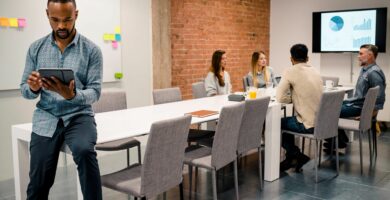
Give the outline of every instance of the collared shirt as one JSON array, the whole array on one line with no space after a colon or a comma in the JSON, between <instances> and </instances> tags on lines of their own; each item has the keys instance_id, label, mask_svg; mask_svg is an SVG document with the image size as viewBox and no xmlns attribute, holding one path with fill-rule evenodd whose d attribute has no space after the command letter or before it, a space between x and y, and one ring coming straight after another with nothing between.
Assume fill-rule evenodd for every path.
<instances>
[{"instance_id":1,"label":"collared shirt","mask_svg":"<svg viewBox=\"0 0 390 200\"><path fill-rule=\"evenodd\" d=\"M227 94L231 93L232 88L231 84L230 77L227 71L224 71L224 80L225 84L224 86L220 86L218 80L218 79L214 74L213 72L208 72L208 73L205 79L205 88L208 96L218 95Z\"/></svg>"},{"instance_id":2,"label":"collared shirt","mask_svg":"<svg viewBox=\"0 0 390 200\"><path fill-rule=\"evenodd\" d=\"M40 99L36 106L33 116L33 132L41 136L52 137L55 131L58 121L62 119L66 127L69 123L71 118L77 115L84 114L92 116L94 115L91 104L99 99L101 90L102 72L102 63L103 63L101 50L92 42L80 34L76 32L74 39L65 49L62 54L57 44L52 33L38 40L31 45L27 53L25 68L20 86L23 97L27 99L36 99L40 94ZM38 94L31 91L27 82L28 78L32 71L37 71L41 68L71 68L74 72L75 78L76 94L74 98L70 100L66 100L59 94L42 88Z\"/></svg>"},{"instance_id":3,"label":"collared shirt","mask_svg":"<svg viewBox=\"0 0 390 200\"><path fill-rule=\"evenodd\" d=\"M257 88L265 88L267 84L265 80L264 74L261 72L257 72L256 76L258 83ZM276 87L278 83L277 82L274 76L274 75L273 71L271 67L267 67L268 74L270 74L270 78L269 83L270 81L273 85L273 87ZM247 76L248 76L249 85L252 86L253 86L253 76L252 72L249 72Z\"/></svg>"},{"instance_id":4,"label":"collared shirt","mask_svg":"<svg viewBox=\"0 0 390 200\"><path fill-rule=\"evenodd\" d=\"M383 109L384 104L385 100L385 95L386 81L384 73L376 63L374 63L364 67L362 67L356 84L355 89L354 97L346 101L352 102L346 105L351 105L355 107L362 108L366 93L367 93L368 89L373 87L378 86L380 87L378 96L377 97L375 106L375 110L379 110Z\"/></svg>"}]
</instances>

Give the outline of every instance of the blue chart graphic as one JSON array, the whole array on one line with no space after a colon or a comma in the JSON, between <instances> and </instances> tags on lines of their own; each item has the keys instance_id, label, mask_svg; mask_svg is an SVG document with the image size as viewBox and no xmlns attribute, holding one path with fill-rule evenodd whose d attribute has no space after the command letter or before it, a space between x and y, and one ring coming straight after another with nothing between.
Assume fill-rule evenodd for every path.
<instances>
[{"instance_id":1,"label":"blue chart graphic","mask_svg":"<svg viewBox=\"0 0 390 200\"><path fill-rule=\"evenodd\" d=\"M339 16L335 16L331 18L329 22L329 26L331 30L335 31L339 31L343 28L344 24L344 20Z\"/></svg>"},{"instance_id":2,"label":"blue chart graphic","mask_svg":"<svg viewBox=\"0 0 390 200\"><path fill-rule=\"evenodd\" d=\"M353 30L371 30L371 19L366 20L365 18L363 22L364 23L357 25L356 24L353 28Z\"/></svg>"},{"instance_id":3,"label":"blue chart graphic","mask_svg":"<svg viewBox=\"0 0 390 200\"><path fill-rule=\"evenodd\" d=\"M360 37L362 38L353 39L353 48L359 48L361 45L366 44L370 44L371 42L371 37Z\"/></svg>"}]
</instances>

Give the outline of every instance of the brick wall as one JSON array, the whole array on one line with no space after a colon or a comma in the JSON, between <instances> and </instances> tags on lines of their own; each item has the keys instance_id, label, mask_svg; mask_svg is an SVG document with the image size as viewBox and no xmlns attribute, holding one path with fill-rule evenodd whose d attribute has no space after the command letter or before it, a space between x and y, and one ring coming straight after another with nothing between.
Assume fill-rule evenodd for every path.
<instances>
[{"instance_id":1,"label":"brick wall","mask_svg":"<svg viewBox=\"0 0 390 200\"><path fill-rule=\"evenodd\" d=\"M225 50L228 59L226 70L229 72L233 86L233 91L242 91L242 77L249 71L252 52L257 50L269 51L270 0L171 0L171 42L172 64L172 86L180 86L184 99L192 98L192 93L191 84L203 79L206 75L211 64L211 57L213 52L218 49Z\"/></svg>"}]
</instances>

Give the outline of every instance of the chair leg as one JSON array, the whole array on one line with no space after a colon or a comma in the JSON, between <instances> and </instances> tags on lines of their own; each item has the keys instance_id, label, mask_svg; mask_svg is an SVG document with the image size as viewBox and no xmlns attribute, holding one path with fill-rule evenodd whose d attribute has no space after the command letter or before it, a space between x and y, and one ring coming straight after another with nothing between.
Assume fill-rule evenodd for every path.
<instances>
[{"instance_id":1,"label":"chair leg","mask_svg":"<svg viewBox=\"0 0 390 200\"><path fill-rule=\"evenodd\" d=\"M198 167L195 167L195 187L194 185L195 189L194 188L196 194L197 190L197 186L198 172Z\"/></svg>"},{"instance_id":2,"label":"chair leg","mask_svg":"<svg viewBox=\"0 0 390 200\"><path fill-rule=\"evenodd\" d=\"M363 132L359 131L359 141L360 155L360 162L361 174L363 174L363 167L362 152L362 133Z\"/></svg>"},{"instance_id":3,"label":"chair leg","mask_svg":"<svg viewBox=\"0 0 390 200\"><path fill-rule=\"evenodd\" d=\"M190 165L188 165L189 171L188 176L189 174L189 188L190 196L192 196L192 166Z\"/></svg>"},{"instance_id":4,"label":"chair leg","mask_svg":"<svg viewBox=\"0 0 390 200\"><path fill-rule=\"evenodd\" d=\"M371 129L369 129L367 133L369 134L367 134L368 136L369 147L370 163L370 167L372 163L373 154L372 143L372 134L369 133L371 133Z\"/></svg>"},{"instance_id":5,"label":"chair leg","mask_svg":"<svg viewBox=\"0 0 390 200\"><path fill-rule=\"evenodd\" d=\"M125 151L127 151L127 166L130 166L130 155L129 148Z\"/></svg>"},{"instance_id":6,"label":"chair leg","mask_svg":"<svg viewBox=\"0 0 390 200\"><path fill-rule=\"evenodd\" d=\"M306 138L302 137L302 143L301 150L302 148L302 153L304 153L305 143L305 139Z\"/></svg>"},{"instance_id":7,"label":"chair leg","mask_svg":"<svg viewBox=\"0 0 390 200\"><path fill-rule=\"evenodd\" d=\"M217 191L216 176L216 170L214 170L216 169L212 170L212 175L213 191L213 199L216 200L217 200Z\"/></svg>"},{"instance_id":8,"label":"chair leg","mask_svg":"<svg viewBox=\"0 0 390 200\"><path fill-rule=\"evenodd\" d=\"M323 145L322 140L320 140L319 151L319 161L318 166L319 168L321 164L322 152L322 143Z\"/></svg>"},{"instance_id":9,"label":"chair leg","mask_svg":"<svg viewBox=\"0 0 390 200\"><path fill-rule=\"evenodd\" d=\"M318 146L318 140L315 140L316 145L315 150L315 183L318 183L318 164L316 163L318 160L318 152L319 154L318 149L319 149Z\"/></svg>"},{"instance_id":10,"label":"chair leg","mask_svg":"<svg viewBox=\"0 0 390 200\"><path fill-rule=\"evenodd\" d=\"M183 183L182 181L179 185L180 195L180 200L184 200L184 194L183 187Z\"/></svg>"},{"instance_id":11,"label":"chair leg","mask_svg":"<svg viewBox=\"0 0 390 200\"><path fill-rule=\"evenodd\" d=\"M234 161L234 180L235 178L234 182L235 180L236 199L239 200L239 196L238 183L238 176L237 157Z\"/></svg>"},{"instance_id":12,"label":"chair leg","mask_svg":"<svg viewBox=\"0 0 390 200\"><path fill-rule=\"evenodd\" d=\"M335 137L336 149L336 167L337 177L339 174L339 156L338 149L339 151L338 146L339 141L338 140L338 136Z\"/></svg>"},{"instance_id":13,"label":"chair leg","mask_svg":"<svg viewBox=\"0 0 390 200\"><path fill-rule=\"evenodd\" d=\"M140 165L141 163L141 149L140 145L137 146L138 150L138 161Z\"/></svg>"},{"instance_id":14,"label":"chair leg","mask_svg":"<svg viewBox=\"0 0 390 200\"><path fill-rule=\"evenodd\" d=\"M262 156L261 147L258 148L259 158L258 157L259 161L259 177L260 187L262 190L264 186L263 185L262 169Z\"/></svg>"}]
</instances>

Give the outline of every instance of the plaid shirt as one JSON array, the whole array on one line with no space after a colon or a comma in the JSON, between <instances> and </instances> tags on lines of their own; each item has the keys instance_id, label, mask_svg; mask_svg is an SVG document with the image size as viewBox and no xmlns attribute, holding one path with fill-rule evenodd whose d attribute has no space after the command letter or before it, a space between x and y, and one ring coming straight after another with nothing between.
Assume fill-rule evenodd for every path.
<instances>
[{"instance_id":1,"label":"plaid shirt","mask_svg":"<svg viewBox=\"0 0 390 200\"><path fill-rule=\"evenodd\" d=\"M102 54L99 47L77 32L72 42L66 48L62 54L51 33L35 42L31 45L27 53L25 68L20 86L23 97L27 99L36 99L40 94L40 99L36 106L33 116L33 132L41 136L52 137L56 129L58 121L62 119L66 127L69 123L71 118L77 115L84 114L94 116L91 104L99 99L101 90L102 74ZM42 88L39 93L33 93L30 89L27 80L32 71L37 71L41 68L69 68L73 70L75 75L76 95L73 99L69 100L65 99L57 93L47 90Z\"/></svg>"}]
</instances>

